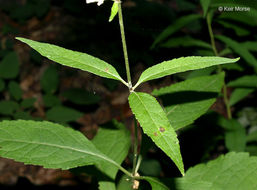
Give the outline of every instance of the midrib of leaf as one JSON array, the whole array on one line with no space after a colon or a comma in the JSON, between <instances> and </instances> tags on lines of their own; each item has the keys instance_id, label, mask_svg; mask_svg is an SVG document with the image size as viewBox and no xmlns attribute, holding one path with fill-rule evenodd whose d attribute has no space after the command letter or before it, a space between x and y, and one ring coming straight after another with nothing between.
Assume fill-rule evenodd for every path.
<instances>
[{"instance_id":1,"label":"midrib of leaf","mask_svg":"<svg viewBox=\"0 0 257 190\"><path fill-rule=\"evenodd\" d=\"M23 143L35 145L42 145L46 146L59 148L61 149L70 150L78 152L83 153L100 158L114 165L120 169L120 168L119 164L118 164L104 155L99 153L99 154L94 153L79 149L68 146L56 145L58 144L44 143L35 141L33 142L22 140L13 140L5 139L1 138L3 139L0 139L1 140L6 142ZM0 129L0 130L4 130L6 133L10 133L9 132L3 129ZM11 151L7 151L5 152L9 152Z\"/></svg>"},{"instance_id":2,"label":"midrib of leaf","mask_svg":"<svg viewBox=\"0 0 257 190\"><path fill-rule=\"evenodd\" d=\"M153 119L145 106L143 102L137 94L135 92L136 97L137 96L141 103L144 107L147 113L155 125L155 126L157 129L158 131L158 127L156 123ZM163 137L165 136L162 136L165 142L169 147L171 151L172 151L175 156L176 154L176 152L175 154L172 148L166 139L166 138ZM177 164L178 162L179 164L179 159L178 161L176 157Z\"/></svg>"},{"instance_id":3,"label":"midrib of leaf","mask_svg":"<svg viewBox=\"0 0 257 190\"><path fill-rule=\"evenodd\" d=\"M104 70L104 69L99 68L97 64L84 64L86 63L79 61L81 60L75 60L70 57L72 56L67 56L66 54L62 54L61 56L57 53L55 52L54 47L58 48L61 51L69 51L77 55L80 55L77 57L87 56L91 59L96 61L97 62L101 61L101 60L90 55L76 51L71 50L51 44L38 42L24 38L16 37L16 39L21 41L21 42L25 43L37 51L43 56L49 58L47 59L51 59L52 56L58 59L58 57L67 59L68 60L71 62L76 62L99 71L105 74L108 73L108 74L116 79L120 80L121 82L127 86L129 85L121 78L113 66L111 65L113 71L117 73L118 75L116 75ZM45 54L40 52L45 52L45 49L47 49L51 51L50 55L42 55ZM109 65L109 64L104 61L103 60L101 64L105 64L108 69ZM40 47L36 44L34 43L38 43L47 48L45 48ZM73 64L69 65L64 65L66 64L58 63L63 65L72 67ZM76 67L76 69L78 69L83 70L81 69Z\"/></svg>"},{"instance_id":4,"label":"midrib of leaf","mask_svg":"<svg viewBox=\"0 0 257 190\"><path fill-rule=\"evenodd\" d=\"M124 83L126 83L121 77L108 72L96 66L98 65L96 63L95 67L91 64L85 64L85 63L78 60L71 59L70 56L66 57L65 55L62 55L62 57L68 60L75 62L79 62L81 64L86 65L84 66L90 67L94 69L97 69L104 73L106 73L106 72L110 75L120 80ZM71 50L69 50L73 52L74 53L82 54L80 55L78 56L86 56L84 55L82 53ZM91 59L96 59L94 60L98 62L98 60L92 56L91 55ZM50 46L49 45L50 49L52 49L52 50L54 49ZM57 53L56 56L59 56Z\"/></svg>"},{"instance_id":5,"label":"midrib of leaf","mask_svg":"<svg viewBox=\"0 0 257 190\"><path fill-rule=\"evenodd\" d=\"M144 80L148 80L148 79L163 73L167 72L183 67L187 67L189 64L189 66L193 64L189 62L189 63L186 64L181 66L182 65L176 65L173 62L174 66L173 67L165 70L162 70L156 73L152 74L153 73L148 74L148 76L143 78L142 80L141 77L144 73L146 71L149 69L159 66L159 64L153 66L151 67L150 67L143 72L140 77L138 81L133 88L135 89L138 86L142 83L146 81ZM210 60L206 61L204 61L202 62L201 60L201 64L205 64L210 62ZM179 59L183 58L181 57L181 58L173 59L175 63L176 62ZM160 64L165 64L169 62L170 61L165 61L161 63ZM202 66L198 68L199 69L203 68L202 67ZM185 59L187 57L183 57ZM164 65L164 67L166 66L168 65ZM192 70L190 69L186 71Z\"/></svg>"}]
</instances>

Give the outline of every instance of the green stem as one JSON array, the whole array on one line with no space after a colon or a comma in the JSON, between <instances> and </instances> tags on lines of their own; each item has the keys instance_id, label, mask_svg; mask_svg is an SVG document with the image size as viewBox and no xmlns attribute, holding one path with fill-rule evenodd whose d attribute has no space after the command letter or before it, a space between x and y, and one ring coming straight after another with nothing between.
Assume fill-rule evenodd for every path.
<instances>
[{"instance_id":1,"label":"green stem","mask_svg":"<svg viewBox=\"0 0 257 190\"><path fill-rule=\"evenodd\" d=\"M137 122L135 118L134 119L134 139L133 154L133 164L132 173L134 177L137 171L136 172L136 168L138 154L138 150L137 152L138 148L138 131Z\"/></svg>"},{"instance_id":2,"label":"green stem","mask_svg":"<svg viewBox=\"0 0 257 190\"><path fill-rule=\"evenodd\" d=\"M216 48L214 36L211 24L211 15L209 12L207 15L207 21L208 29L210 37L212 48L215 55L215 56L219 56L219 54ZM228 119L232 119L231 109L230 108L228 98L227 92L227 88L226 83L224 83L223 90L223 97L226 108L227 115ZM222 72L222 68L219 64L218 66L218 71L219 73Z\"/></svg>"},{"instance_id":3,"label":"green stem","mask_svg":"<svg viewBox=\"0 0 257 190\"><path fill-rule=\"evenodd\" d=\"M219 56L216 48L215 41L212 28L211 25L211 15L209 12L207 15L207 21L208 29L211 41L211 45L214 53L216 56Z\"/></svg>"},{"instance_id":4,"label":"green stem","mask_svg":"<svg viewBox=\"0 0 257 190\"><path fill-rule=\"evenodd\" d=\"M123 50L125 63L127 78L129 90L131 91L132 87L130 71L129 64L127 49L126 41L125 36L124 26L122 13L121 2L120 0L117 0L118 4L118 10L119 22L121 35Z\"/></svg>"}]
</instances>

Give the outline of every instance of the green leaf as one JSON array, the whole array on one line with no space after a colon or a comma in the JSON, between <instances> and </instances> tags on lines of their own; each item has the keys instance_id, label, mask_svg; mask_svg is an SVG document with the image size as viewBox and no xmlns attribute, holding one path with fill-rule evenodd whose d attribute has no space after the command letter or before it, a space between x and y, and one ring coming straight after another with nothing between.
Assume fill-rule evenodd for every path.
<instances>
[{"instance_id":1,"label":"green leaf","mask_svg":"<svg viewBox=\"0 0 257 190\"><path fill-rule=\"evenodd\" d=\"M257 88L257 75L246 75L244 76L236 79L236 80L231 81L226 85L229 87L233 87L248 88Z\"/></svg>"},{"instance_id":2,"label":"green leaf","mask_svg":"<svg viewBox=\"0 0 257 190\"><path fill-rule=\"evenodd\" d=\"M222 65L222 68L225 70L233 70L240 71L244 71L244 68L238 64L235 64L232 63L228 64Z\"/></svg>"},{"instance_id":3,"label":"green leaf","mask_svg":"<svg viewBox=\"0 0 257 190\"><path fill-rule=\"evenodd\" d=\"M115 183L113 182L104 181L100 181L99 184L99 188L97 189L102 190L116 190Z\"/></svg>"},{"instance_id":4,"label":"green leaf","mask_svg":"<svg viewBox=\"0 0 257 190\"><path fill-rule=\"evenodd\" d=\"M214 37L223 42L229 47L236 53L242 57L250 66L252 66L257 69L257 61L253 55L249 52L247 48L236 41L233 40L227 37L220 35L214 35L216 36Z\"/></svg>"},{"instance_id":5,"label":"green leaf","mask_svg":"<svg viewBox=\"0 0 257 190\"><path fill-rule=\"evenodd\" d=\"M257 143L257 130L255 131L254 131L247 135L247 142L251 142L256 141ZM257 151L257 150L256 149L256 151Z\"/></svg>"},{"instance_id":6,"label":"green leaf","mask_svg":"<svg viewBox=\"0 0 257 190\"><path fill-rule=\"evenodd\" d=\"M12 53L9 53L5 56L0 64L0 78L9 79L11 79L16 78L19 72L19 62L18 57L15 52L10 52Z\"/></svg>"},{"instance_id":7,"label":"green leaf","mask_svg":"<svg viewBox=\"0 0 257 190\"><path fill-rule=\"evenodd\" d=\"M25 109L30 108L32 108L33 107L36 100L36 98L26 98L28 99L24 99L21 103L21 107Z\"/></svg>"},{"instance_id":8,"label":"green leaf","mask_svg":"<svg viewBox=\"0 0 257 190\"><path fill-rule=\"evenodd\" d=\"M174 130L170 124L168 119L165 113L160 105L155 98L148 94L136 92L132 92L129 96L129 104L133 113L139 122L145 134L147 134L159 148L161 148L173 161L176 165L180 171L183 176L184 174L184 168L180 150L179 142L177 138L177 135Z\"/></svg>"},{"instance_id":9,"label":"green leaf","mask_svg":"<svg viewBox=\"0 0 257 190\"><path fill-rule=\"evenodd\" d=\"M152 190L170 190L167 186L160 182L157 178L149 177L143 177L143 179L147 181L151 184Z\"/></svg>"},{"instance_id":10,"label":"green leaf","mask_svg":"<svg viewBox=\"0 0 257 190\"><path fill-rule=\"evenodd\" d=\"M83 70L83 71L87 71L102 77L118 80L127 85L127 83L121 78L116 70L113 66L109 64L104 61L89 55L85 53L82 53L70 50L60 47L46 43L42 43L23 38L15 38L27 44L34 49L44 56L51 60L63 65Z\"/></svg>"},{"instance_id":11,"label":"green leaf","mask_svg":"<svg viewBox=\"0 0 257 190\"><path fill-rule=\"evenodd\" d=\"M14 113L13 116L15 120L21 119L24 120L34 120L34 119L30 114L29 112L17 111L19 112Z\"/></svg>"},{"instance_id":12,"label":"green leaf","mask_svg":"<svg viewBox=\"0 0 257 190\"><path fill-rule=\"evenodd\" d=\"M90 165L100 163L108 163L116 167L120 166L102 153L81 133L70 128L64 127L60 125L45 121L41 122L35 121L27 121L19 120L17 121L6 121L0 122L0 156L7 158L13 159L20 162L24 162L26 164L40 165L46 168L51 168L55 169L59 168L64 170L80 166Z\"/></svg>"},{"instance_id":13,"label":"green leaf","mask_svg":"<svg viewBox=\"0 0 257 190\"><path fill-rule=\"evenodd\" d=\"M249 152L251 156L257 156L257 146L255 145L248 145L246 148L246 152Z\"/></svg>"},{"instance_id":14,"label":"green leaf","mask_svg":"<svg viewBox=\"0 0 257 190\"><path fill-rule=\"evenodd\" d=\"M186 79L190 79L202 76L207 76L211 75L211 73L217 69L215 66L211 66L213 67L208 67L203 69L191 71L187 76ZM235 65L234 63L233 65Z\"/></svg>"},{"instance_id":15,"label":"green leaf","mask_svg":"<svg viewBox=\"0 0 257 190\"><path fill-rule=\"evenodd\" d=\"M252 190L256 189L257 183L257 157L249 157L249 153L238 153L233 152L223 155L216 159L208 162L207 164L199 164L189 169L186 173L185 177L176 179L177 183L176 184L177 190L186 190L190 189L199 190L245 190Z\"/></svg>"},{"instance_id":16,"label":"green leaf","mask_svg":"<svg viewBox=\"0 0 257 190\"><path fill-rule=\"evenodd\" d=\"M250 34L250 31L247 30L241 27L230 22L223 21L221 20L216 21L224 27L227 28L234 30L237 35L240 36L245 36Z\"/></svg>"},{"instance_id":17,"label":"green leaf","mask_svg":"<svg viewBox=\"0 0 257 190\"><path fill-rule=\"evenodd\" d=\"M41 86L44 91L44 92L48 93L52 93L56 92L59 84L59 78L57 70L54 66L49 66L45 71L42 77L41 78L40 82Z\"/></svg>"},{"instance_id":18,"label":"green leaf","mask_svg":"<svg viewBox=\"0 0 257 190\"><path fill-rule=\"evenodd\" d=\"M0 77L0 92L4 90L5 86L5 84L4 79L3 81Z\"/></svg>"},{"instance_id":19,"label":"green leaf","mask_svg":"<svg viewBox=\"0 0 257 190\"><path fill-rule=\"evenodd\" d=\"M111 22L117 14L118 12L118 2L114 1L111 9L111 14L109 18L109 22Z\"/></svg>"},{"instance_id":20,"label":"green leaf","mask_svg":"<svg viewBox=\"0 0 257 190\"><path fill-rule=\"evenodd\" d=\"M99 150L120 165L126 157L128 153L130 146L130 134L129 132L123 124L118 122L114 120L114 121L110 123L110 127L108 124L99 129L97 135L93 138L92 142L98 150ZM104 164L100 164L102 165L97 165L97 168L104 172L106 174L113 179L115 179L115 177L118 171L118 169L111 166L112 165ZM114 126L114 129L110 129L113 128Z\"/></svg>"},{"instance_id":21,"label":"green leaf","mask_svg":"<svg viewBox=\"0 0 257 190\"><path fill-rule=\"evenodd\" d=\"M18 83L14 81L10 81L8 85L8 89L11 96L17 101L21 99L22 95L22 91L19 84Z\"/></svg>"},{"instance_id":22,"label":"green leaf","mask_svg":"<svg viewBox=\"0 0 257 190\"><path fill-rule=\"evenodd\" d=\"M130 178L128 177L129 176L123 175L117 185L117 190L131 190L131 183L132 183Z\"/></svg>"},{"instance_id":23,"label":"green leaf","mask_svg":"<svg viewBox=\"0 0 257 190\"><path fill-rule=\"evenodd\" d=\"M165 61L159 64L153 66L145 70L141 75L137 83L134 88L135 88L140 84L147 81L160 78L166 76L177 73L182 72L210 67L210 66L223 64L227 63L231 63L235 62L239 60L239 58L235 59L224 58L220 57L207 57L193 56L191 57L182 57L177 59L173 59L169 61Z\"/></svg>"},{"instance_id":24,"label":"green leaf","mask_svg":"<svg viewBox=\"0 0 257 190\"><path fill-rule=\"evenodd\" d=\"M161 32L157 37L153 43L151 47L151 49L155 48L156 45L179 30L183 27L197 19L201 18L201 15L195 14L191 14L193 15L188 15L175 20L177 21L170 25Z\"/></svg>"},{"instance_id":25,"label":"green leaf","mask_svg":"<svg viewBox=\"0 0 257 190\"><path fill-rule=\"evenodd\" d=\"M183 47L200 47L209 49L213 49L212 48L210 44L205 42L201 40L195 39L189 36L184 36L186 37L182 37L172 38L168 40L163 43L160 44L160 48L161 47L169 48L182 46Z\"/></svg>"},{"instance_id":26,"label":"green leaf","mask_svg":"<svg viewBox=\"0 0 257 190\"><path fill-rule=\"evenodd\" d=\"M245 150L246 144L246 131L244 127L237 121L233 119L229 120L226 119L222 117L220 117L218 123L221 126L225 129L225 144L227 148L229 151L242 152Z\"/></svg>"},{"instance_id":27,"label":"green leaf","mask_svg":"<svg viewBox=\"0 0 257 190\"><path fill-rule=\"evenodd\" d=\"M256 90L257 89L251 88L238 88L234 90L231 95L229 101L229 105L232 106L234 105L243 99L250 94Z\"/></svg>"},{"instance_id":28,"label":"green leaf","mask_svg":"<svg viewBox=\"0 0 257 190\"><path fill-rule=\"evenodd\" d=\"M87 91L83 89L80 89L75 88L71 89L64 91L61 95L66 98L73 103L81 105L89 105L94 104L100 101L100 97L97 95L93 93Z\"/></svg>"},{"instance_id":29,"label":"green leaf","mask_svg":"<svg viewBox=\"0 0 257 190\"><path fill-rule=\"evenodd\" d=\"M18 103L14 102L15 101L4 100L2 101L0 101L0 114L5 115L12 115L19 107Z\"/></svg>"},{"instance_id":30,"label":"green leaf","mask_svg":"<svg viewBox=\"0 0 257 190\"><path fill-rule=\"evenodd\" d=\"M141 174L142 171L142 174L149 176L153 176L157 177L161 175L160 174L162 170L160 163L156 160L152 159L146 159L142 161L139 169Z\"/></svg>"},{"instance_id":31,"label":"green leaf","mask_svg":"<svg viewBox=\"0 0 257 190\"><path fill-rule=\"evenodd\" d=\"M205 113L214 102L224 83L224 72L219 74L210 76L204 76L186 80L187 81L180 82L167 87L162 88L158 90L155 90L151 93L155 96L159 96L164 98L163 101L168 100L165 106L165 111L170 122L172 127L177 130L190 124L194 122L198 118Z\"/></svg>"},{"instance_id":32,"label":"green leaf","mask_svg":"<svg viewBox=\"0 0 257 190\"><path fill-rule=\"evenodd\" d=\"M81 117L82 117L83 114L80 112L71 108L70 108L63 106L55 106L46 112L46 119L49 120L61 123L67 123L65 122L75 121Z\"/></svg>"},{"instance_id":33,"label":"green leaf","mask_svg":"<svg viewBox=\"0 0 257 190\"><path fill-rule=\"evenodd\" d=\"M211 0L200 0L201 5L203 9L204 16L205 18L208 11L209 6L211 2Z\"/></svg>"},{"instance_id":34,"label":"green leaf","mask_svg":"<svg viewBox=\"0 0 257 190\"><path fill-rule=\"evenodd\" d=\"M49 107L51 107L56 106L61 104L61 102L59 98L51 94L47 94L42 97L43 98L44 106Z\"/></svg>"},{"instance_id":35,"label":"green leaf","mask_svg":"<svg viewBox=\"0 0 257 190\"><path fill-rule=\"evenodd\" d=\"M251 41L247 41L240 44L244 44L242 45L250 51L255 51L256 53L257 49L256 46L257 48L257 42L255 41L256 42Z\"/></svg>"}]
</instances>

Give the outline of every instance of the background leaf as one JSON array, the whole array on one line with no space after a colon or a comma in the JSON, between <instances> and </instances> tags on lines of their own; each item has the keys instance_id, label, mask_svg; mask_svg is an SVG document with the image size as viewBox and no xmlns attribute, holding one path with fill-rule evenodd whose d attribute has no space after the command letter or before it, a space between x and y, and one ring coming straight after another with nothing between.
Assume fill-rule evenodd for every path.
<instances>
[{"instance_id":1,"label":"background leaf","mask_svg":"<svg viewBox=\"0 0 257 190\"><path fill-rule=\"evenodd\" d=\"M21 103L21 107L25 109L33 107L36 100L35 98L26 98L28 99L24 99Z\"/></svg>"},{"instance_id":2,"label":"background leaf","mask_svg":"<svg viewBox=\"0 0 257 190\"><path fill-rule=\"evenodd\" d=\"M234 105L243 99L250 94L256 90L253 88L236 88L232 93L229 100L229 105L232 106Z\"/></svg>"},{"instance_id":3,"label":"background leaf","mask_svg":"<svg viewBox=\"0 0 257 190\"><path fill-rule=\"evenodd\" d=\"M110 158L119 164L121 164L126 157L128 153L130 146L130 134L129 132L124 125L124 124L118 122L114 120L109 124L107 124L102 127L98 130L97 135L93 138L92 142L96 147L96 148L102 152ZM104 163L100 165L97 165L97 168L104 172L106 174L113 179L115 179L115 177L118 171L118 169Z\"/></svg>"},{"instance_id":4,"label":"background leaf","mask_svg":"<svg viewBox=\"0 0 257 190\"><path fill-rule=\"evenodd\" d=\"M19 107L18 103L17 103L13 101L7 100L4 100L0 101L0 114L5 115L12 115Z\"/></svg>"},{"instance_id":5,"label":"background leaf","mask_svg":"<svg viewBox=\"0 0 257 190\"><path fill-rule=\"evenodd\" d=\"M11 96L17 101L21 99L22 95L22 91L19 84L18 83L14 81L10 81L8 85L8 90Z\"/></svg>"},{"instance_id":6,"label":"background leaf","mask_svg":"<svg viewBox=\"0 0 257 190\"><path fill-rule=\"evenodd\" d=\"M95 164L101 162L107 162L117 168L118 164L113 161L98 150L96 148L83 134L70 128L64 127L60 125L45 121L43 122L17 120L19 121L6 121L0 122L0 156L7 158L13 159L20 162L24 162L26 164L40 165L46 168L61 169L67 169L82 166Z\"/></svg>"},{"instance_id":7,"label":"background leaf","mask_svg":"<svg viewBox=\"0 0 257 190\"><path fill-rule=\"evenodd\" d=\"M158 90L155 90L151 93L155 96L159 96L163 101L165 107L165 111L170 122L172 127L177 130L190 124L195 120L205 113L214 102L224 83L224 73L216 75L199 77L180 82L167 87L162 88Z\"/></svg>"},{"instance_id":8,"label":"background leaf","mask_svg":"<svg viewBox=\"0 0 257 190\"><path fill-rule=\"evenodd\" d=\"M63 65L79 69L90 72L99 76L113 79L118 80L119 80L124 83L126 83L119 75L114 67L104 61L89 55L85 53L82 53L70 50L60 47L46 43L42 43L30 40L23 38L15 38L27 44L34 49L40 53L41 55L46 57L51 60Z\"/></svg>"},{"instance_id":9,"label":"background leaf","mask_svg":"<svg viewBox=\"0 0 257 190\"><path fill-rule=\"evenodd\" d=\"M201 5L203 9L203 14L205 18L208 11L209 6L211 2L211 0L200 0Z\"/></svg>"},{"instance_id":10,"label":"background leaf","mask_svg":"<svg viewBox=\"0 0 257 190\"><path fill-rule=\"evenodd\" d=\"M11 79L16 78L19 72L19 63L18 56L13 52L9 53L8 53L3 59L0 64L0 78L7 79Z\"/></svg>"},{"instance_id":11,"label":"background leaf","mask_svg":"<svg viewBox=\"0 0 257 190\"><path fill-rule=\"evenodd\" d=\"M100 98L99 96L93 93L87 91L83 89L82 89L72 88L74 89L69 89L61 93L62 96L66 98L70 101L76 104L83 105L87 105L94 104L98 102L99 102Z\"/></svg>"},{"instance_id":12,"label":"background leaf","mask_svg":"<svg viewBox=\"0 0 257 190\"><path fill-rule=\"evenodd\" d=\"M41 78L40 82L41 86L44 91L44 92L48 93L52 93L56 92L59 84L59 78L57 70L54 66L49 66L45 71L42 77Z\"/></svg>"},{"instance_id":13,"label":"background leaf","mask_svg":"<svg viewBox=\"0 0 257 190\"><path fill-rule=\"evenodd\" d=\"M165 61L159 64L153 66L145 70L141 75L135 87L139 85L140 83L155 79L156 79L169 75L177 73L182 72L210 67L210 66L223 64L228 63L232 63L237 61L240 59L233 59L218 57L207 57L194 56L190 57L183 57L176 59L175 59L169 61Z\"/></svg>"},{"instance_id":14,"label":"background leaf","mask_svg":"<svg viewBox=\"0 0 257 190\"><path fill-rule=\"evenodd\" d=\"M0 92L4 90L5 86L5 84L4 79L3 81L0 77Z\"/></svg>"},{"instance_id":15,"label":"background leaf","mask_svg":"<svg viewBox=\"0 0 257 190\"><path fill-rule=\"evenodd\" d=\"M179 169L182 175L184 175L184 168L181 155L180 150L179 142L177 138L177 135L174 130L170 124L166 115L162 108L156 100L155 98L148 94L136 92L132 92L129 96L129 104L133 113L134 113L136 118L139 122L145 134L147 134L159 148L161 148L173 161Z\"/></svg>"},{"instance_id":16,"label":"background leaf","mask_svg":"<svg viewBox=\"0 0 257 190\"><path fill-rule=\"evenodd\" d=\"M182 46L183 47L200 47L210 49L212 49L211 45L208 43L198 39L195 39L189 36L183 36L185 37L180 37L172 38L168 40L163 43L160 44L160 48L161 47L169 48Z\"/></svg>"},{"instance_id":17,"label":"background leaf","mask_svg":"<svg viewBox=\"0 0 257 190\"><path fill-rule=\"evenodd\" d=\"M220 117L218 123L221 126L225 129L225 144L228 150L230 151L241 152L245 151L246 143L246 131L244 127L242 127L240 123L234 119L228 120L222 117Z\"/></svg>"},{"instance_id":18,"label":"background leaf","mask_svg":"<svg viewBox=\"0 0 257 190\"><path fill-rule=\"evenodd\" d=\"M242 77L241 77L229 82L227 85L229 87L234 87L249 88L255 88L253 87L257 88L257 75L247 75Z\"/></svg>"},{"instance_id":19,"label":"background leaf","mask_svg":"<svg viewBox=\"0 0 257 190\"><path fill-rule=\"evenodd\" d=\"M42 99L43 97L44 106L46 107L50 107L57 106L61 104L61 102L59 98L51 94L45 94L47 95L43 95Z\"/></svg>"},{"instance_id":20,"label":"background leaf","mask_svg":"<svg viewBox=\"0 0 257 190\"><path fill-rule=\"evenodd\" d=\"M257 157L249 157L249 153L236 153L232 152L225 155L223 155L216 159L208 162L207 164L199 164L189 169L186 173L185 177L177 179L176 180L177 183L176 186L178 190L198 189L211 190L233 190L235 189L240 190L253 189L257 186L257 182L256 178L257 174Z\"/></svg>"},{"instance_id":21,"label":"background leaf","mask_svg":"<svg viewBox=\"0 0 257 190\"><path fill-rule=\"evenodd\" d=\"M74 109L63 106L55 106L46 112L46 119L49 120L61 123L64 123L77 120L78 119L83 115L82 113Z\"/></svg>"},{"instance_id":22,"label":"background leaf","mask_svg":"<svg viewBox=\"0 0 257 190\"><path fill-rule=\"evenodd\" d=\"M219 35L214 35L216 36L214 37L223 42L229 47L236 53L245 60L248 64L256 69L257 69L257 61L253 55L242 45L236 41L232 40L232 39L225 36Z\"/></svg>"},{"instance_id":23,"label":"background leaf","mask_svg":"<svg viewBox=\"0 0 257 190\"><path fill-rule=\"evenodd\" d=\"M151 47L152 49L159 43L180 29L193 21L198 19L202 17L201 16L197 14L194 14L190 15L184 16L178 19L172 24L170 25L159 34L153 43Z\"/></svg>"}]
</instances>

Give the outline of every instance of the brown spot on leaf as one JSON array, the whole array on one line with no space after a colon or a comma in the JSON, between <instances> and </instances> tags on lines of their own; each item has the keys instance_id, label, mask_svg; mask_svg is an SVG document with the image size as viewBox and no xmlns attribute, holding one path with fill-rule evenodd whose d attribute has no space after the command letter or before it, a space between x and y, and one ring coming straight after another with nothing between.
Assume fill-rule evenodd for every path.
<instances>
[{"instance_id":1,"label":"brown spot on leaf","mask_svg":"<svg viewBox=\"0 0 257 190\"><path fill-rule=\"evenodd\" d=\"M154 136L158 136L157 132L154 132Z\"/></svg>"},{"instance_id":2,"label":"brown spot on leaf","mask_svg":"<svg viewBox=\"0 0 257 190\"><path fill-rule=\"evenodd\" d=\"M108 72L109 68L105 68L105 72Z\"/></svg>"},{"instance_id":3,"label":"brown spot on leaf","mask_svg":"<svg viewBox=\"0 0 257 190\"><path fill-rule=\"evenodd\" d=\"M161 127L159 129L160 132L165 132L165 128Z\"/></svg>"}]
</instances>

